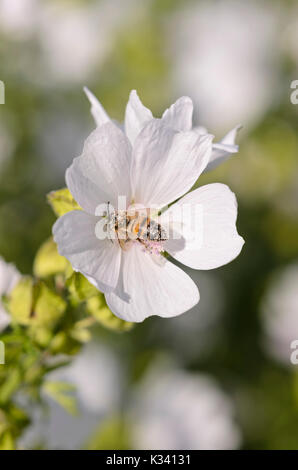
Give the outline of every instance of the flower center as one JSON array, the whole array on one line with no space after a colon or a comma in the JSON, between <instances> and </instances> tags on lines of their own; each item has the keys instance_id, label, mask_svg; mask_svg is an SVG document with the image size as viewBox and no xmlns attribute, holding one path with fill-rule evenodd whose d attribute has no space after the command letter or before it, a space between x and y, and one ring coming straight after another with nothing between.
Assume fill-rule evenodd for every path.
<instances>
[{"instance_id":1,"label":"flower center","mask_svg":"<svg viewBox=\"0 0 298 470\"><path fill-rule=\"evenodd\" d=\"M163 242L169 239L167 232L160 224L157 220L150 217L150 210L146 209L140 210L116 211L107 214L107 222L106 226L108 238L119 243L122 249L127 249L132 242L138 242L151 254L159 255L163 250Z\"/></svg>"}]
</instances>

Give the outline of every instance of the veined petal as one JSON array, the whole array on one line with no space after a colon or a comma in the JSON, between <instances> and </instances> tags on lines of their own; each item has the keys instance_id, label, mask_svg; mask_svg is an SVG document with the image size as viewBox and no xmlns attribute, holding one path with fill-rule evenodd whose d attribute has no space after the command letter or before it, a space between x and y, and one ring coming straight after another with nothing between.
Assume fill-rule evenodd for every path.
<instances>
[{"instance_id":1,"label":"veined petal","mask_svg":"<svg viewBox=\"0 0 298 470\"><path fill-rule=\"evenodd\" d=\"M239 146L235 144L235 140L238 132L242 126L239 125L233 129L218 143L213 144L211 157L209 162L205 170L205 171L209 171L215 168L220 164L227 160L231 155L238 152Z\"/></svg>"},{"instance_id":2,"label":"veined petal","mask_svg":"<svg viewBox=\"0 0 298 470\"><path fill-rule=\"evenodd\" d=\"M99 101L91 91L85 86L83 89L91 105L91 115L92 113L94 119L97 126L100 126L106 123L106 122L110 122L111 120L107 113Z\"/></svg>"},{"instance_id":3,"label":"veined petal","mask_svg":"<svg viewBox=\"0 0 298 470\"><path fill-rule=\"evenodd\" d=\"M107 303L114 314L127 321L136 322L140 322L152 315L157 315L163 317L171 317L176 316L188 310L198 303L199 299L199 292L195 284L189 276L182 270L167 260L164 264L160 265L155 263L150 254L144 253L141 246L134 244L128 251L123 253L122 264L119 279L119 291L123 290L127 295L127 301L122 299L114 292L105 295Z\"/></svg>"},{"instance_id":4,"label":"veined petal","mask_svg":"<svg viewBox=\"0 0 298 470\"><path fill-rule=\"evenodd\" d=\"M192 129L192 125L193 105L192 100L188 97L184 96L180 98L164 112L161 120L165 126L170 127L176 130L183 131L188 131Z\"/></svg>"},{"instance_id":5,"label":"veined petal","mask_svg":"<svg viewBox=\"0 0 298 470\"><path fill-rule=\"evenodd\" d=\"M210 158L212 145L212 135L198 135L195 131L183 132L179 132L164 126L161 120L156 119L146 125L137 138L134 146L131 171L131 176L133 196L136 202L141 202L149 207L154 205L160 207L164 206L185 194L193 185L206 166Z\"/></svg>"},{"instance_id":6,"label":"veined petal","mask_svg":"<svg viewBox=\"0 0 298 470\"><path fill-rule=\"evenodd\" d=\"M165 250L169 252L175 259L188 266L195 269L202 269L206 270L216 268L228 263L238 256L242 248L244 241L242 237L238 235L236 226L237 212L237 204L235 196L226 185L217 183L204 186L191 192L181 199L162 215L161 224L169 219L173 221L176 233L180 222L180 234L183 235L183 243L179 243L179 240L170 240L165 243Z\"/></svg>"},{"instance_id":7,"label":"veined petal","mask_svg":"<svg viewBox=\"0 0 298 470\"><path fill-rule=\"evenodd\" d=\"M99 240L95 234L95 226L99 219L94 216L81 211L71 211L58 219L53 227L53 231L54 239L57 244L59 253L69 260L74 270L79 271L87 277L90 276L97 282L103 292L105 292L115 288L118 281L121 259L121 249L117 244L113 244L110 239Z\"/></svg>"},{"instance_id":8,"label":"veined petal","mask_svg":"<svg viewBox=\"0 0 298 470\"><path fill-rule=\"evenodd\" d=\"M82 155L74 159L72 164L66 173L66 182L69 189L76 201L88 212L94 214L98 204L110 202L115 207L117 207L118 195L127 197L129 204L131 195L130 174L131 146L128 140L122 131L112 122L108 122L95 129L86 140Z\"/></svg>"},{"instance_id":9,"label":"veined petal","mask_svg":"<svg viewBox=\"0 0 298 470\"><path fill-rule=\"evenodd\" d=\"M130 94L125 113L125 132L132 145L133 145L136 138L147 122L148 122L154 118L151 111L143 105L136 91L137 90L132 90Z\"/></svg>"}]
</instances>

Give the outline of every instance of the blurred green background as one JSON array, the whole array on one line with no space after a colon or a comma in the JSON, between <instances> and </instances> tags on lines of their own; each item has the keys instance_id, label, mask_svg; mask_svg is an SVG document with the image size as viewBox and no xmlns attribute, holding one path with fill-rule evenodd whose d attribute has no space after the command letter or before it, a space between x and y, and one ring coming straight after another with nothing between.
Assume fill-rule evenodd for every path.
<instances>
[{"instance_id":1,"label":"blurred green background","mask_svg":"<svg viewBox=\"0 0 298 470\"><path fill-rule=\"evenodd\" d=\"M229 265L210 272L188 271L200 288L201 301L195 309L174 319L150 318L120 335L100 326L95 328L93 341L76 361L75 367L60 375L78 387L79 416L73 417L50 401L48 416L40 418L38 409L33 409L33 423L21 440L20 448L129 448L154 446L187 448L298 449L298 366L290 364L291 342L298 338L298 132L298 106L291 103L291 82L298 78L298 6L296 1L194 0L89 0L0 0L0 79L6 84L5 105L0 105L0 255L24 273L31 273L35 253L42 242L49 237L55 218L45 199L49 191L65 186L64 173L74 156L79 155L86 135L95 127L82 88L85 84L95 93L111 117L122 121L130 89L136 89L145 105L157 116L180 96L189 95L195 103L195 124L206 126L218 139L239 123L244 126L238 137L240 152L219 168L201 177L198 183L224 182L237 194L239 207L238 230L246 241L241 255ZM207 401L204 379L212 390ZM159 386L169 371L174 375Z\"/></svg>"}]
</instances>

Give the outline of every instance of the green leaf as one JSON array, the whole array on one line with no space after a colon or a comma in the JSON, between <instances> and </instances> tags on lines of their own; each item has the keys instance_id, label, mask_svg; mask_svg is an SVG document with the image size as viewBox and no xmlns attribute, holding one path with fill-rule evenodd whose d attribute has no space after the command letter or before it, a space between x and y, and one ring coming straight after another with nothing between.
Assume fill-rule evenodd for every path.
<instances>
[{"instance_id":1,"label":"green leaf","mask_svg":"<svg viewBox=\"0 0 298 470\"><path fill-rule=\"evenodd\" d=\"M41 326L48 328L53 328L65 311L67 306L66 302L58 295L50 290L43 282L34 283L32 278L24 277L20 281L12 291L7 302L7 306L15 322L22 325Z\"/></svg>"},{"instance_id":2,"label":"green leaf","mask_svg":"<svg viewBox=\"0 0 298 470\"><path fill-rule=\"evenodd\" d=\"M82 342L80 343L85 343L91 340L91 334L89 330L82 328L81 329L77 328L73 328L70 332L71 337L77 341Z\"/></svg>"},{"instance_id":3,"label":"green leaf","mask_svg":"<svg viewBox=\"0 0 298 470\"><path fill-rule=\"evenodd\" d=\"M50 192L47 196L47 199L53 210L55 214L59 217L71 211L76 210L81 210L81 208L76 202L67 188L64 188L59 190Z\"/></svg>"},{"instance_id":4,"label":"green leaf","mask_svg":"<svg viewBox=\"0 0 298 470\"><path fill-rule=\"evenodd\" d=\"M17 367L15 368L10 368L5 381L1 386L0 393L0 403L2 404L7 402L13 394L18 388L21 382L21 376L20 371Z\"/></svg>"},{"instance_id":5,"label":"green leaf","mask_svg":"<svg viewBox=\"0 0 298 470\"><path fill-rule=\"evenodd\" d=\"M44 278L53 275L65 272L69 266L67 259L59 255L57 248L57 246L52 237L51 237L42 244L37 253L34 261L33 270L35 276L40 278Z\"/></svg>"},{"instance_id":6,"label":"green leaf","mask_svg":"<svg viewBox=\"0 0 298 470\"><path fill-rule=\"evenodd\" d=\"M7 308L11 314L12 318L18 323L22 325L26 325L30 323L30 318L33 301L33 282L32 278L28 277L23 277L12 291L9 297L6 302Z\"/></svg>"},{"instance_id":7,"label":"green leaf","mask_svg":"<svg viewBox=\"0 0 298 470\"><path fill-rule=\"evenodd\" d=\"M73 272L73 273L69 278L66 283L69 290L71 296L74 301L77 302L85 300L93 296L98 295L99 292L97 288L90 283L82 274L77 272Z\"/></svg>"},{"instance_id":8,"label":"green leaf","mask_svg":"<svg viewBox=\"0 0 298 470\"><path fill-rule=\"evenodd\" d=\"M44 383L43 387L43 391L54 400L69 413L73 415L77 415L78 413L76 397L70 394L75 392L76 388L71 384L65 382L55 381L49 381Z\"/></svg>"},{"instance_id":9,"label":"green leaf","mask_svg":"<svg viewBox=\"0 0 298 470\"><path fill-rule=\"evenodd\" d=\"M59 331L53 338L50 343L49 347L52 354L63 354L72 355L76 354L79 350L81 346L80 342L79 342L74 338L70 336L69 332Z\"/></svg>"},{"instance_id":10,"label":"green leaf","mask_svg":"<svg viewBox=\"0 0 298 470\"><path fill-rule=\"evenodd\" d=\"M50 328L55 326L57 322L64 313L66 309L67 305L65 301L59 296L53 292L43 283L40 283L39 289L36 301L34 311L33 309L34 322L36 325L49 327Z\"/></svg>"},{"instance_id":11,"label":"green leaf","mask_svg":"<svg viewBox=\"0 0 298 470\"><path fill-rule=\"evenodd\" d=\"M52 333L50 329L40 326L42 327L34 327L30 329L29 329L28 333L29 333L31 339L40 346L44 348L46 348L49 344L52 338Z\"/></svg>"},{"instance_id":12,"label":"green leaf","mask_svg":"<svg viewBox=\"0 0 298 470\"><path fill-rule=\"evenodd\" d=\"M70 336L74 339L79 342L84 343L88 342L91 338L91 334L88 328L92 326L93 326L96 321L94 317L88 316L88 317L78 321L74 324L74 326L70 331Z\"/></svg>"},{"instance_id":13,"label":"green leaf","mask_svg":"<svg viewBox=\"0 0 298 470\"><path fill-rule=\"evenodd\" d=\"M105 299L103 294L99 294L87 300L87 311L101 324L105 327L111 330L119 332L123 332L131 330L134 326L134 324L130 322L127 322L115 316L111 311L106 304Z\"/></svg>"}]
</instances>

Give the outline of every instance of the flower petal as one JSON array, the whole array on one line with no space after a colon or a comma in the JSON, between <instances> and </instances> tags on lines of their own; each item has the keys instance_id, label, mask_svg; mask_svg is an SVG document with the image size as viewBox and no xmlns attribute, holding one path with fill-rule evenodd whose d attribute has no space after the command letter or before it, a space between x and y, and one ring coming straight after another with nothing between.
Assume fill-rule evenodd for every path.
<instances>
[{"instance_id":1,"label":"flower petal","mask_svg":"<svg viewBox=\"0 0 298 470\"><path fill-rule=\"evenodd\" d=\"M223 184L216 183L204 186L191 192L181 199L162 215L161 223L165 223L169 214L175 225L175 229L177 232L177 225L180 220L180 225L183 243L179 244L179 240L170 240L165 243L165 250L169 252L175 259L188 266L195 269L213 269L228 263L238 256L244 243L243 238L238 235L236 226L237 210L237 204L235 196L227 186ZM183 212L180 211L183 206Z\"/></svg>"},{"instance_id":2,"label":"flower petal","mask_svg":"<svg viewBox=\"0 0 298 470\"><path fill-rule=\"evenodd\" d=\"M192 100L188 97L184 96L180 98L164 112L161 120L165 126L170 127L176 130L183 131L188 131L192 129L192 125L193 105Z\"/></svg>"},{"instance_id":3,"label":"flower petal","mask_svg":"<svg viewBox=\"0 0 298 470\"><path fill-rule=\"evenodd\" d=\"M134 146L131 173L134 200L149 207L154 205L158 207L162 207L178 198L187 192L193 185L206 166L210 158L212 145L211 143L213 136L207 135L202 136L193 131L185 132L179 132L164 126L161 120L156 119L146 125L137 138Z\"/></svg>"},{"instance_id":4,"label":"flower petal","mask_svg":"<svg viewBox=\"0 0 298 470\"><path fill-rule=\"evenodd\" d=\"M188 310L198 303L199 299L199 292L196 285L188 275L182 270L167 260L161 265L156 264L149 253L144 253L141 246L136 243L128 251L123 253L122 263L118 286L118 293L124 290L128 297L127 301L122 300L117 294L117 291L105 295L106 299L108 305L115 315L127 321L136 322L141 322L146 318L152 315L157 315L163 317L171 317L176 316Z\"/></svg>"},{"instance_id":5,"label":"flower petal","mask_svg":"<svg viewBox=\"0 0 298 470\"><path fill-rule=\"evenodd\" d=\"M7 263L1 256L0 259L0 299L3 294L8 294L15 286L20 279L21 275L17 269L12 263ZM1 304L1 299L0 302Z\"/></svg>"},{"instance_id":6,"label":"flower petal","mask_svg":"<svg viewBox=\"0 0 298 470\"><path fill-rule=\"evenodd\" d=\"M101 125L111 121L110 117L108 115L103 107L99 101L91 91L85 86L83 89L91 105L91 115L92 113L94 119L97 126L101 126Z\"/></svg>"},{"instance_id":7,"label":"flower petal","mask_svg":"<svg viewBox=\"0 0 298 470\"><path fill-rule=\"evenodd\" d=\"M136 138L147 122L153 119L153 116L151 111L143 105L136 91L137 90L132 90L129 97L129 100L126 107L125 118L125 132L132 145L133 145Z\"/></svg>"},{"instance_id":8,"label":"flower petal","mask_svg":"<svg viewBox=\"0 0 298 470\"><path fill-rule=\"evenodd\" d=\"M122 131L112 122L108 122L95 129L86 140L82 155L74 159L73 163L66 173L66 180L68 188L77 202L88 212L94 214L98 204L110 202L117 208L118 195L127 197L129 204L131 192L129 171L131 158L131 145Z\"/></svg>"},{"instance_id":9,"label":"flower petal","mask_svg":"<svg viewBox=\"0 0 298 470\"><path fill-rule=\"evenodd\" d=\"M59 253L69 260L74 270L79 271L87 277L90 276L100 285L100 289L105 292L115 288L118 281L121 258L121 249L117 244L113 244L110 239L99 240L95 234L95 226L99 219L94 216L81 211L71 211L58 219L53 227L53 231L54 239L57 244Z\"/></svg>"},{"instance_id":10,"label":"flower petal","mask_svg":"<svg viewBox=\"0 0 298 470\"><path fill-rule=\"evenodd\" d=\"M206 168L205 167L205 172L209 171L215 168L220 164L227 160L231 155L238 152L239 146L235 144L235 140L238 132L242 126L239 125L233 129L218 143L213 144L211 157L209 162Z\"/></svg>"}]
</instances>

